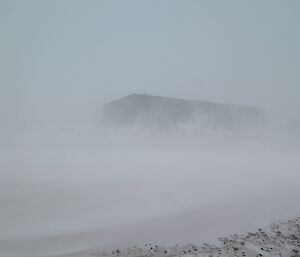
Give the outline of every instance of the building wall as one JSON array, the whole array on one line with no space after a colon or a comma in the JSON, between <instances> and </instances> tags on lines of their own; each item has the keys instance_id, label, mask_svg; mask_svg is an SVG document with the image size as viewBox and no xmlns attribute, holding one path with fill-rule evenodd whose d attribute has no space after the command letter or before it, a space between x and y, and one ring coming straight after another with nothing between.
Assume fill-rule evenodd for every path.
<instances>
[{"instance_id":1,"label":"building wall","mask_svg":"<svg viewBox=\"0 0 300 257\"><path fill-rule=\"evenodd\" d=\"M234 127L238 128L245 127L251 127L260 125L263 123L264 117L263 111L257 108L216 103L205 102L155 96L137 94L133 94L105 105L104 108L103 117L106 122L117 125L128 125L136 123L141 123L146 125L163 126L172 126L180 124L198 124L203 126Z\"/></svg>"}]
</instances>

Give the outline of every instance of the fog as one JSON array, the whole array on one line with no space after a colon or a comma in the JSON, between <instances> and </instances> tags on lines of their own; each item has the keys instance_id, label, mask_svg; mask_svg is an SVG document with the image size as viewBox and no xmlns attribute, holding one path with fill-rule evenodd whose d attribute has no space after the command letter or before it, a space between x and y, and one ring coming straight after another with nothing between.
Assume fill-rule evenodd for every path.
<instances>
[{"instance_id":1,"label":"fog","mask_svg":"<svg viewBox=\"0 0 300 257\"><path fill-rule=\"evenodd\" d=\"M173 132L132 130L125 129L116 131L99 125L84 126L79 123L70 128L46 130L38 129L39 133L30 131L25 137L14 138L1 145L1 210L0 219L1 229L0 238L1 252L6 256L38 256L79 251L91 247L106 249L113 247L129 247L151 241L163 244L213 242L219 237L233 233L243 233L278 220L299 215L300 210L297 203L299 198L299 148L297 143L288 140L264 136L231 135L214 132L204 134L190 134L180 131Z\"/></svg>"},{"instance_id":2,"label":"fog","mask_svg":"<svg viewBox=\"0 0 300 257\"><path fill-rule=\"evenodd\" d=\"M148 242L163 244L214 242L221 236L247 232L275 221L300 215L299 198L300 139L299 112L300 77L299 72L300 36L298 30L300 4L296 1L254 1L250 2L222 1L148 1L105 2L93 1L1 1L0 6L0 250L0 256L47 256L74 252L95 247L108 250L114 247L130 247ZM266 121L260 128L242 129L203 126L199 124L183 124L160 128L135 122L124 126L106 124L102 118L102 105L133 93L144 93L170 97L257 107L264 111Z\"/></svg>"}]
</instances>

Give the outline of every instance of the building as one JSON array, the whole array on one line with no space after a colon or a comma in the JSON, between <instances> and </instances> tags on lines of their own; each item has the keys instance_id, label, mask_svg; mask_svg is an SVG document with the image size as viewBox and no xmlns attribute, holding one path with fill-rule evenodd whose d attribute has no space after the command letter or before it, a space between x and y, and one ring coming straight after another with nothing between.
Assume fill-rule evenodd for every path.
<instances>
[{"instance_id":1,"label":"building","mask_svg":"<svg viewBox=\"0 0 300 257\"><path fill-rule=\"evenodd\" d=\"M185 124L197 125L206 127L235 129L244 128L251 128L261 126L264 120L264 115L263 110L255 107L243 106L219 103L208 102L156 96L145 94L132 94L104 105L103 112L103 118L106 123L112 124L120 126L140 124L148 126L165 127L176 126Z\"/></svg>"}]
</instances>

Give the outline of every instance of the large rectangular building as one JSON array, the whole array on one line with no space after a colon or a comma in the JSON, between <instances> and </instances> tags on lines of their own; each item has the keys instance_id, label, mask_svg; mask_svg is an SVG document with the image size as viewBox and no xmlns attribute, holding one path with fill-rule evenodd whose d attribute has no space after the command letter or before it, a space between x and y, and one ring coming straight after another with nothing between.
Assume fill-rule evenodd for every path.
<instances>
[{"instance_id":1,"label":"large rectangular building","mask_svg":"<svg viewBox=\"0 0 300 257\"><path fill-rule=\"evenodd\" d=\"M127 96L106 104L103 109L103 118L105 122L119 126L124 125L128 125L141 124L150 126L163 127L178 126L176 125L187 124L198 125L206 127L233 128L251 128L263 125L264 117L263 110L255 107L243 106L219 103L208 102L156 96L145 94L132 94Z\"/></svg>"}]
</instances>

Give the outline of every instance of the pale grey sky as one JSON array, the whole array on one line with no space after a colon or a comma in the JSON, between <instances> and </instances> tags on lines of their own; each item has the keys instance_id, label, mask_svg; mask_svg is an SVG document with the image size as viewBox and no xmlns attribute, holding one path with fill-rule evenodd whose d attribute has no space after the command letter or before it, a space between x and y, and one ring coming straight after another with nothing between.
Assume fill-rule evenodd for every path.
<instances>
[{"instance_id":1,"label":"pale grey sky","mask_svg":"<svg viewBox=\"0 0 300 257\"><path fill-rule=\"evenodd\" d=\"M300 112L300 28L300 1L295 0L237 1L174 1L76 1L72 0L58 1L24 1L0 0L0 110L1 120L12 119L36 119L81 114L97 111L103 103L131 93L143 93L231 103L261 106L290 118Z\"/></svg>"}]
</instances>

